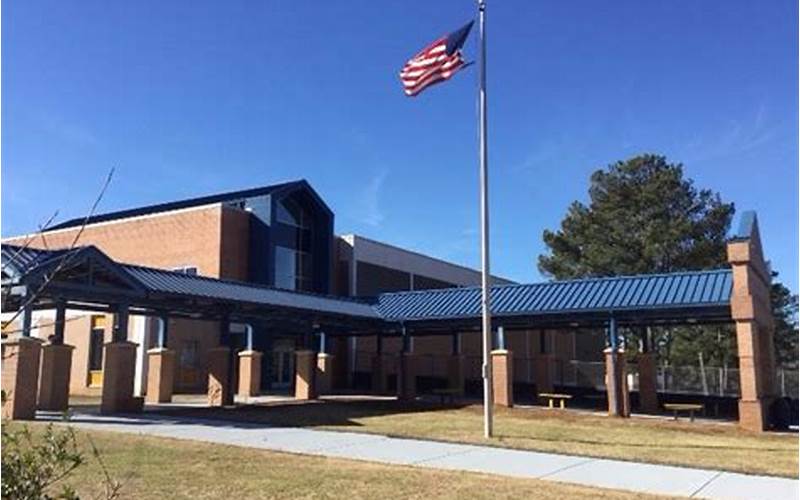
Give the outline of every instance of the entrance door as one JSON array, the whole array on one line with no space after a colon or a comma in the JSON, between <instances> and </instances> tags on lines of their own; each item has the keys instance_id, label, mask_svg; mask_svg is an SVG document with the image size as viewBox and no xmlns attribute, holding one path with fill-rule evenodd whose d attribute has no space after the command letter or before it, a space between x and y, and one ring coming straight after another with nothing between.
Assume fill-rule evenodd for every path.
<instances>
[{"instance_id":1,"label":"entrance door","mask_svg":"<svg viewBox=\"0 0 800 500\"><path fill-rule=\"evenodd\" d=\"M294 373L294 342L291 340L276 340L273 345L272 358L272 387L278 389L286 389L291 386Z\"/></svg>"}]
</instances>

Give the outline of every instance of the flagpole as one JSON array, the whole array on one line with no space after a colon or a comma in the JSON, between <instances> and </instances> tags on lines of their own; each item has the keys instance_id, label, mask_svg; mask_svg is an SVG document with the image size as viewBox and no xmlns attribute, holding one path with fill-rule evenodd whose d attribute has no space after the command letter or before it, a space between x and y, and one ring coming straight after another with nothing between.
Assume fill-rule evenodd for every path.
<instances>
[{"instance_id":1,"label":"flagpole","mask_svg":"<svg viewBox=\"0 0 800 500\"><path fill-rule=\"evenodd\" d=\"M482 275L482 323L483 357L484 411L484 434L487 439L493 436L493 399L491 351L491 319L490 296L489 235L488 192L487 116L486 89L486 48L485 25L485 0L478 0L479 18L479 125L480 146L479 151L480 163L481 245Z\"/></svg>"}]
</instances>

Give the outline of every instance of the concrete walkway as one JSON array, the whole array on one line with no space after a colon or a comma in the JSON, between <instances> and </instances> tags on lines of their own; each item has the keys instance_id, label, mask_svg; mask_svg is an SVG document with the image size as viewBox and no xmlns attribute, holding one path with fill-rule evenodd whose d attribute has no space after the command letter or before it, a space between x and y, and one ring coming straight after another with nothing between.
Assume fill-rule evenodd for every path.
<instances>
[{"instance_id":1,"label":"concrete walkway","mask_svg":"<svg viewBox=\"0 0 800 500\"><path fill-rule=\"evenodd\" d=\"M657 494L701 498L795 500L800 492L797 480L764 476L758 476L703 469L697 469L488 447L389 437L381 435L280 427L267 427L263 425L203 419L167 417L156 414L106 417L87 413L75 413L70 421L74 426L97 430L116 431L313 455L433 468L487 473ZM40 412L39 419L57 420L59 416Z\"/></svg>"}]
</instances>

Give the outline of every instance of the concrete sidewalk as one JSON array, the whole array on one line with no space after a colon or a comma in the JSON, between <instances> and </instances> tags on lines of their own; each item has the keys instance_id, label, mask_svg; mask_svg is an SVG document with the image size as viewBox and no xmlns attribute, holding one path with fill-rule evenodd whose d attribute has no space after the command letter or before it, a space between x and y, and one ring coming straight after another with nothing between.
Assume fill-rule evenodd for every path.
<instances>
[{"instance_id":1,"label":"concrete sidewalk","mask_svg":"<svg viewBox=\"0 0 800 500\"><path fill-rule=\"evenodd\" d=\"M155 414L106 417L93 414L75 413L70 422L77 427L110 431L116 431L280 451L386 463L476 472L570 483L596 487L620 489L656 494L715 499L745 499L796 500L800 491L797 480L735 473L704 469L697 469L488 447L389 437L381 435L280 427L266 427L262 425L202 419L166 417ZM57 420L60 416L39 412L39 419Z\"/></svg>"}]
</instances>

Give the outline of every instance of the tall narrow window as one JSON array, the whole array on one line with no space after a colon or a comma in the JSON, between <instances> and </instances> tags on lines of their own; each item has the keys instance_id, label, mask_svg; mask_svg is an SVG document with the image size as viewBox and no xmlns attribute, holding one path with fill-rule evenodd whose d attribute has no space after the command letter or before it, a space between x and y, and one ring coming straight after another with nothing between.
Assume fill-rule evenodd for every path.
<instances>
[{"instance_id":1,"label":"tall narrow window","mask_svg":"<svg viewBox=\"0 0 800 500\"><path fill-rule=\"evenodd\" d=\"M91 316L91 327L89 337L89 386L100 386L102 382L103 356L103 350L105 330L105 316Z\"/></svg>"},{"instance_id":2,"label":"tall narrow window","mask_svg":"<svg viewBox=\"0 0 800 500\"><path fill-rule=\"evenodd\" d=\"M275 287L284 289L304 291L310 290L312 283L311 278L312 266L311 257L309 253L296 250L281 246L275 246Z\"/></svg>"},{"instance_id":3,"label":"tall narrow window","mask_svg":"<svg viewBox=\"0 0 800 500\"><path fill-rule=\"evenodd\" d=\"M287 198L282 200L278 201L277 206L276 219L282 223L300 228L309 228L311 220L308 213L299 203L291 198Z\"/></svg>"}]
</instances>

